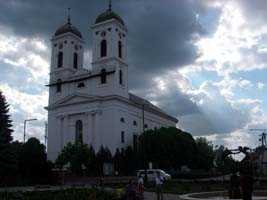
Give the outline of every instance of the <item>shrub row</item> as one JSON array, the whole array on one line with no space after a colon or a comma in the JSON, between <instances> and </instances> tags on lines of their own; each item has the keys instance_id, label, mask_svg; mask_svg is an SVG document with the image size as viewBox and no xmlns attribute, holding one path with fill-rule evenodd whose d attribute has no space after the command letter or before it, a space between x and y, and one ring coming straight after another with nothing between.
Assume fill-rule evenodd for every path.
<instances>
[{"instance_id":1,"label":"shrub row","mask_svg":"<svg viewBox=\"0 0 267 200\"><path fill-rule=\"evenodd\" d=\"M95 189L77 188L74 188L70 189L66 189L50 191L34 191L28 192L30 191L22 192L1 192L0 195L0 199L3 200L114 200L118 199L117 194L112 192L101 190Z\"/></svg>"}]
</instances>

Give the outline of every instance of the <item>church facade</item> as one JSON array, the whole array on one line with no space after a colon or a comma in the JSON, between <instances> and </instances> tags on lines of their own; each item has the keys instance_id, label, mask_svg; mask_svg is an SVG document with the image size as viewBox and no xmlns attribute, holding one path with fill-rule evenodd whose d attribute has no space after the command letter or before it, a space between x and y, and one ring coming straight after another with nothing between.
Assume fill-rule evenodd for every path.
<instances>
[{"instance_id":1,"label":"church facade","mask_svg":"<svg viewBox=\"0 0 267 200\"><path fill-rule=\"evenodd\" d=\"M149 102L129 92L128 87L128 66L126 61L127 55L127 29L123 21L120 16L113 12L110 5L110 8L98 16L92 28L92 70L84 69L83 59L84 53L84 41L82 35L77 28L72 25L69 16L67 23L60 27L55 33L52 38L52 49L49 91L48 116L48 159L54 161L65 145L70 142L82 142L93 146L96 151L102 146L107 147L114 153L118 147L120 149L130 145L134 147L137 143L138 137L144 130L165 127L176 126L177 120Z\"/></svg>"}]
</instances>

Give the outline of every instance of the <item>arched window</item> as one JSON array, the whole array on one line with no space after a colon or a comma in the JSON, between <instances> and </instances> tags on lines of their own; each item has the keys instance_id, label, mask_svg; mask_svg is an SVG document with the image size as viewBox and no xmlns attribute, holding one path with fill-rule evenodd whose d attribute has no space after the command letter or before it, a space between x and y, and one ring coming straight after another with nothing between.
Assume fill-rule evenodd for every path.
<instances>
[{"instance_id":1,"label":"arched window","mask_svg":"<svg viewBox=\"0 0 267 200\"><path fill-rule=\"evenodd\" d=\"M133 137L133 147L135 153L137 151L138 143L138 135L134 134Z\"/></svg>"},{"instance_id":2,"label":"arched window","mask_svg":"<svg viewBox=\"0 0 267 200\"><path fill-rule=\"evenodd\" d=\"M118 54L119 58L122 58L122 43L120 40L118 43Z\"/></svg>"},{"instance_id":3,"label":"arched window","mask_svg":"<svg viewBox=\"0 0 267 200\"><path fill-rule=\"evenodd\" d=\"M125 132L123 130L121 133L121 143L124 143L125 141Z\"/></svg>"},{"instance_id":4,"label":"arched window","mask_svg":"<svg viewBox=\"0 0 267 200\"><path fill-rule=\"evenodd\" d=\"M136 126L137 126L137 121L133 121L133 125Z\"/></svg>"},{"instance_id":5,"label":"arched window","mask_svg":"<svg viewBox=\"0 0 267 200\"><path fill-rule=\"evenodd\" d=\"M119 120L123 123L125 122L125 121L123 117Z\"/></svg>"},{"instance_id":6,"label":"arched window","mask_svg":"<svg viewBox=\"0 0 267 200\"><path fill-rule=\"evenodd\" d=\"M101 84L105 84L106 82L106 78L107 74L106 76L106 71L107 70L103 69L101 71Z\"/></svg>"},{"instance_id":7,"label":"arched window","mask_svg":"<svg viewBox=\"0 0 267 200\"><path fill-rule=\"evenodd\" d=\"M106 40L102 40L101 43L101 50L100 54L101 52L101 57L106 57L107 55L107 41Z\"/></svg>"},{"instance_id":8,"label":"arched window","mask_svg":"<svg viewBox=\"0 0 267 200\"><path fill-rule=\"evenodd\" d=\"M119 72L119 82L122 86L123 82L123 74L121 69Z\"/></svg>"},{"instance_id":9,"label":"arched window","mask_svg":"<svg viewBox=\"0 0 267 200\"><path fill-rule=\"evenodd\" d=\"M77 120L79 121L76 121L75 128L75 139L76 143L82 143L83 141L83 124L81 120Z\"/></svg>"},{"instance_id":10,"label":"arched window","mask_svg":"<svg viewBox=\"0 0 267 200\"><path fill-rule=\"evenodd\" d=\"M58 93L62 91L62 83L61 79L59 79L57 80L56 89L57 94Z\"/></svg>"},{"instance_id":11,"label":"arched window","mask_svg":"<svg viewBox=\"0 0 267 200\"><path fill-rule=\"evenodd\" d=\"M73 68L77 69L78 67L78 54L75 52L73 56L74 57L73 64Z\"/></svg>"},{"instance_id":12,"label":"arched window","mask_svg":"<svg viewBox=\"0 0 267 200\"><path fill-rule=\"evenodd\" d=\"M58 58L57 62L58 60L57 64L58 68L61 68L63 65L63 52L60 51L58 54Z\"/></svg>"}]
</instances>

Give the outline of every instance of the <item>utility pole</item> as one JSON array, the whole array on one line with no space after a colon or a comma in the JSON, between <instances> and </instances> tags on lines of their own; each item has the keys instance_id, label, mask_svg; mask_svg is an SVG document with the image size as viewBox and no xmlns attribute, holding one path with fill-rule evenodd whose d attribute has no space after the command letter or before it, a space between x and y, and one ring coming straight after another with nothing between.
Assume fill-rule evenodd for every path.
<instances>
[{"instance_id":1,"label":"utility pole","mask_svg":"<svg viewBox=\"0 0 267 200\"><path fill-rule=\"evenodd\" d=\"M266 150L266 144L267 146L266 139L266 135L267 135L266 133L267 129L250 129L250 131L258 131L263 132L259 135L260 137L259 141L261 142L260 148L261 147L260 151L261 153L261 170L263 173L264 167L263 168L264 163L264 154Z\"/></svg>"},{"instance_id":2,"label":"utility pole","mask_svg":"<svg viewBox=\"0 0 267 200\"><path fill-rule=\"evenodd\" d=\"M260 137L259 141L261 142L261 146L264 147L266 147L267 143L266 142L266 136L267 134L266 133L267 129L250 129L250 131L259 131L263 132L259 135Z\"/></svg>"},{"instance_id":3,"label":"utility pole","mask_svg":"<svg viewBox=\"0 0 267 200\"><path fill-rule=\"evenodd\" d=\"M24 131L23 140L24 144L26 140L26 128L27 122L34 121L38 120L35 118L33 119L28 119L24 120Z\"/></svg>"},{"instance_id":4,"label":"utility pole","mask_svg":"<svg viewBox=\"0 0 267 200\"><path fill-rule=\"evenodd\" d=\"M48 125L46 121L45 124L45 133L44 140L46 149L47 149L47 145L48 133Z\"/></svg>"}]
</instances>

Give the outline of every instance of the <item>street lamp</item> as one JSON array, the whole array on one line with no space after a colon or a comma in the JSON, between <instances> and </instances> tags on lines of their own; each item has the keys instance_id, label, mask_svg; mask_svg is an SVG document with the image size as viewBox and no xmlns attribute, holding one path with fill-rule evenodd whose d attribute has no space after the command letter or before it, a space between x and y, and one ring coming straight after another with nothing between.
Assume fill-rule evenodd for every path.
<instances>
[{"instance_id":1,"label":"street lamp","mask_svg":"<svg viewBox=\"0 0 267 200\"><path fill-rule=\"evenodd\" d=\"M26 128L27 122L34 121L38 120L35 118L33 119L28 119L24 120L24 142L25 144L26 134Z\"/></svg>"},{"instance_id":2,"label":"street lamp","mask_svg":"<svg viewBox=\"0 0 267 200\"><path fill-rule=\"evenodd\" d=\"M145 138L144 134L145 130L145 103L143 103L142 106L142 123L143 127L142 125L143 133L143 139L142 143L143 147L144 163L145 167L144 165L145 169L145 175L144 179L146 183L147 181L147 160L146 149L145 144L146 146L145 142Z\"/></svg>"}]
</instances>

